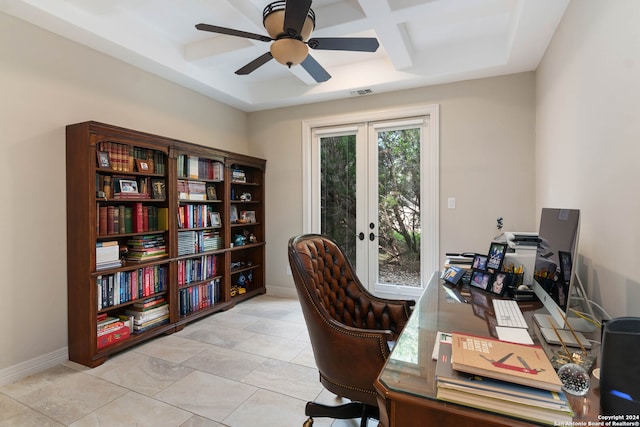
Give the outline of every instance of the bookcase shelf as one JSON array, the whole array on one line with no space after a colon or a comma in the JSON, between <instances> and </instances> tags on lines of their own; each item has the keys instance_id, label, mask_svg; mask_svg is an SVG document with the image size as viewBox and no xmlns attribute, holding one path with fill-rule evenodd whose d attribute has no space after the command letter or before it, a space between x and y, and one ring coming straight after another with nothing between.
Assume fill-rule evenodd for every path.
<instances>
[{"instance_id":1,"label":"bookcase shelf","mask_svg":"<svg viewBox=\"0 0 640 427\"><path fill-rule=\"evenodd\" d=\"M110 356L148 339L182 329L188 323L208 315L232 308L236 303L265 292L264 172L266 164L264 160L187 142L95 122L85 122L67 126L66 158L67 170L67 250L69 360L91 367L99 366ZM232 206L237 215L249 215L254 223L231 222ZM245 239L246 244L235 246L238 235ZM249 182L231 182L236 176ZM234 271L231 265L244 265Z\"/></svg>"}]
</instances>

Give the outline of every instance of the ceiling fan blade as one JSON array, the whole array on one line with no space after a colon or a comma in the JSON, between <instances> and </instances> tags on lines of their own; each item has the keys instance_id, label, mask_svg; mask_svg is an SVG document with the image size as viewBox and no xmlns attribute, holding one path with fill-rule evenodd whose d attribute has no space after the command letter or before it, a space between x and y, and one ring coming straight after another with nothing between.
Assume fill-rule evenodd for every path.
<instances>
[{"instance_id":1,"label":"ceiling fan blade","mask_svg":"<svg viewBox=\"0 0 640 427\"><path fill-rule=\"evenodd\" d=\"M285 14L283 31L291 34L294 36L300 35L308 13L311 7L312 0L287 0L285 7Z\"/></svg>"},{"instance_id":2,"label":"ceiling fan blade","mask_svg":"<svg viewBox=\"0 0 640 427\"><path fill-rule=\"evenodd\" d=\"M326 38L312 38L307 43L310 48L321 50L337 50L352 51L375 52L379 46L379 41L375 38L351 38L345 37L346 38L335 37L337 38L328 37Z\"/></svg>"},{"instance_id":3,"label":"ceiling fan blade","mask_svg":"<svg viewBox=\"0 0 640 427\"><path fill-rule=\"evenodd\" d=\"M319 83L325 82L331 78L331 76L309 53L306 58L300 65Z\"/></svg>"},{"instance_id":4,"label":"ceiling fan blade","mask_svg":"<svg viewBox=\"0 0 640 427\"><path fill-rule=\"evenodd\" d=\"M266 52L266 53L255 59L241 68L236 71L235 74L242 75L247 75L249 74L273 58L271 52Z\"/></svg>"},{"instance_id":5,"label":"ceiling fan blade","mask_svg":"<svg viewBox=\"0 0 640 427\"><path fill-rule=\"evenodd\" d=\"M270 37L263 35L242 31L223 27L201 23L194 26L199 30L212 32L222 34L240 37L258 40L260 41L269 42L273 40Z\"/></svg>"}]
</instances>

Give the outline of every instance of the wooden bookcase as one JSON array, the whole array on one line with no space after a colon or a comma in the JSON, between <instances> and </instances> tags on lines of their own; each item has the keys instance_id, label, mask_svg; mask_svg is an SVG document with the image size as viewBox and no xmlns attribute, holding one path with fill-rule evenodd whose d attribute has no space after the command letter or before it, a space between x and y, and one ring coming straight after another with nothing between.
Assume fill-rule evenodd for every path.
<instances>
[{"instance_id":1,"label":"wooden bookcase","mask_svg":"<svg viewBox=\"0 0 640 427\"><path fill-rule=\"evenodd\" d=\"M194 320L231 307L242 300L265 292L264 160L159 136L95 122L86 122L67 126L66 158L67 208L68 339L70 360L91 367L100 366L110 355L161 334L174 332ZM238 219L231 221L231 212L237 212Z\"/></svg>"}]
</instances>

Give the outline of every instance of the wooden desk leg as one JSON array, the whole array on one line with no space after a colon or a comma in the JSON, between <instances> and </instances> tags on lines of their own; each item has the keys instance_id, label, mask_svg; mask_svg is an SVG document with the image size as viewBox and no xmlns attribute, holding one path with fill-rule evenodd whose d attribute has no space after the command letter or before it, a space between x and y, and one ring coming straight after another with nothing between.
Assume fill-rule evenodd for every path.
<instances>
[{"instance_id":1,"label":"wooden desk leg","mask_svg":"<svg viewBox=\"0 0 640 427\"><path fill-rule=\"evenodd\" d=\"M388 414L389 414L388 402L378 393L377 398L379 413L379 422L378 427L389 427L390 425L389 418Z\"/></svg>"}]
</instances>

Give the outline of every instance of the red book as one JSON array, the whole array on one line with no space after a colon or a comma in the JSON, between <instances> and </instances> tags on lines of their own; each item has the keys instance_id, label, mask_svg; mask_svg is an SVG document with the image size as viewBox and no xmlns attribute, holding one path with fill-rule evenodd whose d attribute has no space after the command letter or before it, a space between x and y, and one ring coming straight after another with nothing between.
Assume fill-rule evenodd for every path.
<instances>
[{"instance_id":1,"label":"red book","mask_svg":"<svg viewBox=\"0 0 640 427\"><path fill-rule=\"evenodd\" d=\"M139 233L144 231L143 216L143 207L141 202L136 202L134 208L134 232Z\"/></svg>"},{"instance_id":2,"label":"red book","mask_svg":"<svg viewBox=\"0 0 640 427\"><path fill-rule=\"evenodd\" d=\"M107 207L105 206L100 206L99 209L99 217L98 234L101 235L107 235L108 233L107 222Z\"/></svg>"},{"instance_id":3,"label":"red book","mask_svg":"<svg viewBox=\"0 0 640 427\"><path fill-rule=\"evenodd\" d=\"M97 348L101 349L108 346L129 338L130 334L129 326L125 325L120 328L101 336L97 337Z\"/></svg>"},{"instance_id":4,"label":"red book","mask_svg":"<svg viewBox=\"0 0 640 427\"><path fill-rule=\"evenodd\" d=\"M115 212L114 206L108 206L107 209L107 234L115 234L114 227L114 210Z\"/></svg>"},{"instance_id":5,"label":"red book","mask_svg":"<svg viewBox=\"0 0 640 427\"><path fill-rule=\"evenodd\" d=\"M149 231L148 221L149 217L148 208L149 207L145 206L143 208L142 219L143 217L143 231L145 232Z\"/></svg>"}]
</instances>

